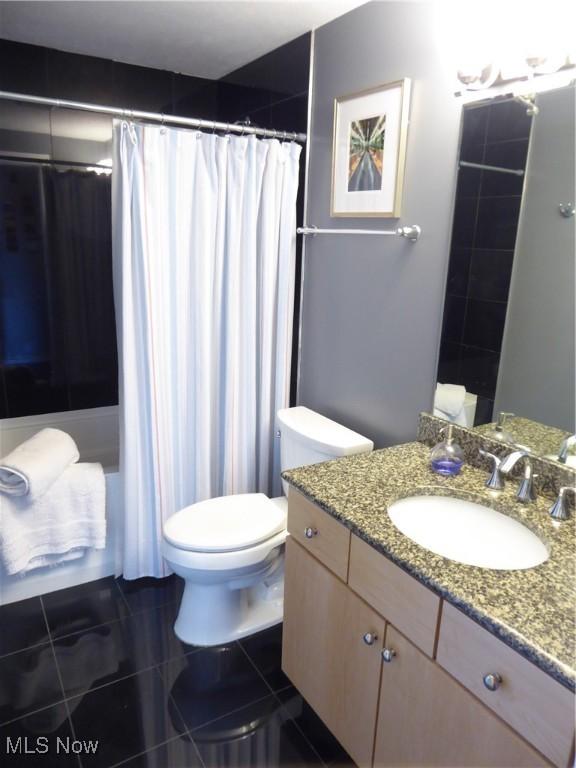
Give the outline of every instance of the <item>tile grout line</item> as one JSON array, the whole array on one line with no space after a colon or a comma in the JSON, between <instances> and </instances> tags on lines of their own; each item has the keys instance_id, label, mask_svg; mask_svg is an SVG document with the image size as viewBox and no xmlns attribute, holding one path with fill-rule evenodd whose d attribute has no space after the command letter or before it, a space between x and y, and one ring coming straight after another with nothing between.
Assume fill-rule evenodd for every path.
<instances>
[{"instance_id":1,"label":"tile grout line","mask_svg":"<svg viewBox=\"0 0 576 768\"><path fill-rule=\"evenodd\" d=\"M41 606L43 618L44 620L48 638L48 642L52 642L52 635L47 617L47 615L44 604L42 595L39 595L38 598Z\"/></svg>"},{"instance_id":2,"label":"tile grout line","mask_svg":"<svg viewBox=\"0 0 576 768\"><path fill-rule=\"evenodd\" d=\"M183 734L178 735L166 740L155 746L141 752L134 754L118 763L114 763L110 768L120 768L136 758L146 755L161 747L176 741L181 738ZM201 768L205 768L205 765L201 758L197 750L195 742L192 742L200 762ZM188 731L185 732L190 735Z\"/></svg>"},{"instance_id":3,"label":"tile grout line","mask_svg":"<svg viewBox=\"0 0 576 768\"><path fill-rule=\"evenodd\" d=\"M127 600L127 599L123 591L118 582L118 580L115 576L114 581L116 590L119 592L121 597L124 604L127 609L130 616L134 615L131 607Z\"/></svg>"},{"instance_id":4,"label":"tile grout line","mask_svg":"<svg viewBox=\"0 0 576 768\"><path fill-rule=\"evenodd\" d=\"M142 614L158 610L158 608L163 608L169 605L173 605L176 601L164 603L159 606L144 608L134 612L130 612L127 616L115 618L115 619L86 627L72 632L61 635L57 635L54 639L59 640L72 637L72 636L104 627L122 622L128 619L134 618ZM9 655L20 651L15 651L5 655ZM124 598L122 602L128 605ZM127 610L130 610L129 605ZM43 643L37 644L42 645Z\"/></svg>"},{"instance_id":5,"label":"tile grout line","mask_svg":"<svg viewBox=\"0 0 576 768\"><path fill-rule=\"evenodd\" d=\"M194 733L199 731L208 726L239 712L244 709L252 706L269 698L272 694L268 693L266 695L255 699L245 704L217 717L207 721L197 726L193 729L187 729L192 737Z\"/></svg>"},{"instance_id":6,"label":"tile grout line","mask_svg":"<svg viewBox=\"0 0 576 768\"><path fill-rule=\"evenodd\" d=\"M117 683L151 670L156 669L166 664L193 654L203 649L199 648L194 648L186 652L183 652L181 656L178 655L170 657L161 661L155 660L147 666L114 679L100 685L94 685L87 690L73 695L67 696L64 690L64 698L61 702L67 702L90 694L94 692L113 685ZM124 619L120 619L81 631L86 632L109 625L121 623ZM67 639L81 633L74 633L56 638L56 642L62 639ZM45 709L46 707L40 708Z\"/></svg>"},{"instance_id":7,"label":"tile grout line","mask_svg":"<svg viewBox=\"0 0 576 768\"><path fill-rule=\"evenodd\" d=\"M62 702L65 708L68 722L72 735L73 739L76 740L76 734L74 725L71 716L70 709L67 702L62 676L58 659L56 654L53 640L47 617L47 615L42 596L41 594L39 597L44 619L47 627L50 645L56 669L62 696L63 697ZM79 767L83 768L82 762L79 754L76 755Z\"/></svg>"},{"instance_id":8,"label":"tile grout line","mask_svg":"<svg viewBox=\"0 0 576 768\"><path fill-rule=\"evenodd\" d=\"M263 677L258 669L252 661L239 641L233 641L238 646L240 646L242 651L247 657L249 662L253 666L257 673L263 680L269 691L265 696L259 697L251 701L203 723L192 729L189 728L172 694L170 694L170 699L175 707L185 726L189 735L193 742L197 752L198 750L196 743L193 737L193 733L221 719L226 717L254 704L264 700L274 693L271 687ZM160 670L164 663L156 665L158 673L165 684L167 684Z\"/></svg>"},{"instance_id":9,"label":"tile grout line","mask_svg":"<svg viewBox=\"0 0 576 768\"><path fill-rule=\"evenodd\" d=\"M184 725L185 731L192 744L197 757L200 761L201 768L205 768L205 765L196 743L193 737L190 729L175 699L171 691L168 695L168 699L172 704L181 720L182 724ZM167 681L160 671L160 665L157 665L156 670L164 686L167 687Z\"/></svg>"},{"instance_id":10,"label":"tile grout line","mask_svg":"<svg viewBox=\"0 0 576 768\"><path fill-rule=\"evenodd\" d=\"M327 766L309 739L297 722L291 715L278 696L277 693L291 686L289 684L282 689L278 689L278 692L273 689L250 656L242 644L241 640L237 641L237 642L247 658L267 686L278 703L282 711L295 726L300 734L318 758L323 766Z\"/></svg>"},{"instance_id":11,"label":"tile grout line","mask_svg":"<svg viewBox=\"0 0 576 768\"><path fill-rule=\"evenodd\" d=\"M274 696L280 705L282 710L293 724L317 757L322 765L327 768L328 764L324 761L319 753L308 737L308 736L300 726L296 719L292 717L292 716L275 691ZM293 689L301 696L297 688ZM286 690L285 688L280 690Z\"/></svg>"},{"instance_id":12,"label":"tile grout line","mask_svg":"<svg viewBox=\"0 0 576 768\"><path fill-rule=\"evenodd\" d=\"M156 662L136 672L132 672L109 682L89 689L85 691L69 696L65 696L59 701L38 708L19 716L6 721L0 722L0 727L11 724L23 718L37 713L50 708L59 704L66 704L71 701L90 694L94 692L113 685L116 683L124 681L141 673L147 672L160 666L165 662ZM166 661L173 661L181 657L176 656ZM56 662L57 669L59 674L58 664ZM49 645L48 641L45 645Z\"/></svg>"},{"instance_id":13,"label":"tile grout line","mask_svg":"<svg viewBox=\"0 0 576 768\"><path fill-rule=\"evenodd\" d=\"M251 665L254 668L258 675L272 694L275 692L264 676L242 644L241 640L237 640L236 642Z\"/></svg>"},{"instance_id":14,"label":"tile grout line","mask_svg":"<svg viewBox=\"0 0 576 768\"><path fill-rule=\"evenodd\" d=\"M22 647L8 653L0 655L0 661L4 660L10 656L13 656L23 652L41 648L44 645L48 645L50 641L49 639L42 642L36 643L33 645Z\"/></svg>"}]
</instances>

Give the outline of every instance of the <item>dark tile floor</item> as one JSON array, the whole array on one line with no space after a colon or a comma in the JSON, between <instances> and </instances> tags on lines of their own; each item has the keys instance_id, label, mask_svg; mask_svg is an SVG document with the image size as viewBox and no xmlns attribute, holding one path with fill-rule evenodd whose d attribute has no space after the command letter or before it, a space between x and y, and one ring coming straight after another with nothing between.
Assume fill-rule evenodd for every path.
<instances>
[{"instance_id":1,"label":"dark tile floor","mask_svg":"<svg viewBox=\"0 0 576 768\"><path fill-rule=\"evenodd\" d=\"M147 579L129 582L111 577L0 608L0 764L16 768L20 766L98 768L120 765L130 768L238 768L246 766L262 768L314 766L353 766L351 760L280 670L282 625L237 642L209 649L189 646L176 639L173 628L183 584L176 576L161 580Z\"/></svg>"}]
</instances>

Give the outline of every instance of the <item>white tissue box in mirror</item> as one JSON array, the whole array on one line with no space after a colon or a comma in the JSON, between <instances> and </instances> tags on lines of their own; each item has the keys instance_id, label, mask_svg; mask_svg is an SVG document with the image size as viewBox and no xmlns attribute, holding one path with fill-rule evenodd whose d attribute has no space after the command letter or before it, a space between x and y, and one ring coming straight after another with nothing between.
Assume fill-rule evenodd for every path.
<instances>
[{"instance_id":1,"label":"white tissue box in mirror","mask_svg":"<svg viewBox=\"0 0 576 768\"><path fill-rule=\"evenodd\" d=\"M463 386L458 385L438 383L435 392L433 412L435 416L452 422L460 426L472 428L474 424L477 402L477 395L467 392Z\"/></svg>"},{"instance_id":2,"label":"white tissue box in mirror","mask_svg":"<svg viewBox=\"0 0 576 768\"><path fill-rule=\"evenodd\" d=\"M474 427L474 422L477 404L477 395L467 392L465 398L463 408L462 410L465 421L465 426L470 427Z\"/></svg>"},{"instance_id":3,"label":"white tissue box in mirror","mask_svg":"<svg viewBox=\"0 0 576 768\"><path fill-rule=\"evenodd\" d=\"M118 466L119 446L118 405L105 407L65 412L59 412L6 419L0 420L0 456L6 455L43 428L50 427L60 429L68 433L75 441L79 449L81 462L100 462L105 468Z\"/></svg>"}]
</instances>

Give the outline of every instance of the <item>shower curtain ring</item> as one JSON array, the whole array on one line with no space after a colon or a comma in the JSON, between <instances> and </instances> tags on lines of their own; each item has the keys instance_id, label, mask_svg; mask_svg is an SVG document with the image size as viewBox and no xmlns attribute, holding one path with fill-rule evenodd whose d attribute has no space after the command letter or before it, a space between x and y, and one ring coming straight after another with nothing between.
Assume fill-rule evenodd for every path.
<instances>
[{"instance_id":1,"label":"shower curtain ring","mask_svg":"<svg viewBox=\"0 0 576 768\"><path fill-rule=\"evenodd\" d=\"M161 113L161 125L160 132L161 134L165 134L166 132L165 121L165 117L164 113Z\"/></svg>"}]
</instances>

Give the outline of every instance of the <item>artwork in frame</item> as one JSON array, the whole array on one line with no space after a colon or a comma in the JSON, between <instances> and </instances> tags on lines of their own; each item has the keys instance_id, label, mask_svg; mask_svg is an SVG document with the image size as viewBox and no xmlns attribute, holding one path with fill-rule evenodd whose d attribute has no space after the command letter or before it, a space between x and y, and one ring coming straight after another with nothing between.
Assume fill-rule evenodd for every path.
<instances>
[{"instance_id":1,"label":"artwork in frame","mask_svg":"<svg viewBox=\"0 0 576 768\"><path fill-rule=\"evenodd\" d=\"M406 148L410 87L409 78L383 85L355 94L334 99L334 115L331 217L388 217L395 218L400 217Z\"/></svg>"}]
</instances>

